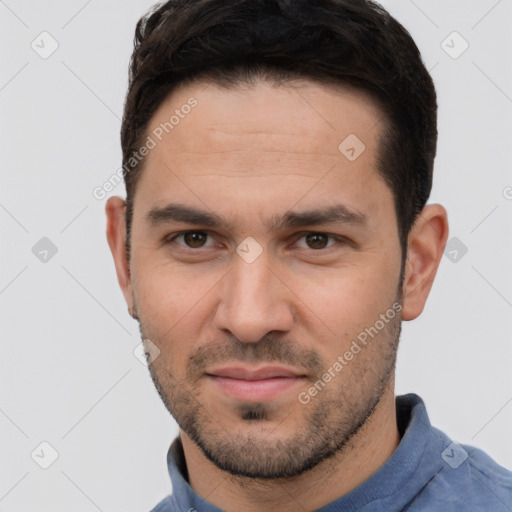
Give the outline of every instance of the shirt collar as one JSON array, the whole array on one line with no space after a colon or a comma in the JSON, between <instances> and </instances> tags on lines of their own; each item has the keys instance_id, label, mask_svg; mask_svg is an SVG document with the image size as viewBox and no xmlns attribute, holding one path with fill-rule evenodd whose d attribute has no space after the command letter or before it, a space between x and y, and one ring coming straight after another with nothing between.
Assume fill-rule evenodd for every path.
<instances>
[{"instance_id":1,"label":"shirt collar","mask_svg":"<svg viewBox=\"0 0 512 512\"><path fill-rule=\"evenodd\" d=\"M192 509L203 512L223 512L222 510L202 498L193 490L188 482L188 473L182 443L179 435L171 445L168 451L167 458L168 470L170 475L172 486L172 493L171 498L176 510L188 511Z\"/></svg>"}]
</instances>

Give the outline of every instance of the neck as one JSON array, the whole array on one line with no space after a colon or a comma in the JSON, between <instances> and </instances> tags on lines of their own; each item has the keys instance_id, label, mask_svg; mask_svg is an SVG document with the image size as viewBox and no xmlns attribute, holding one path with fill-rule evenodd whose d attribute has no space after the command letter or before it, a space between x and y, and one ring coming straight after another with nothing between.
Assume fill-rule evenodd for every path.
<instances>
[{"instance_id":1,"label":"neck","mask_svg":"<svg viewBox=\"0 0 512 512\"><path fill-rule=\"evenodd\" d=\"M386 462L396 449L400 441L397 425L394 392L394 378L390 383L373 414L357 434L353 437L342 451L303 474L291 478L265 481L233 476L219 469L206 458L199 449L184 432L180 431L189 477L189 482L193 490L206 500L225 511L243 510L249 512L262 512L270 509L282 512L295 512L299 507L305 510L315 510L324 506L347 494L370 477Z\"/></svg>"}]
</instances>

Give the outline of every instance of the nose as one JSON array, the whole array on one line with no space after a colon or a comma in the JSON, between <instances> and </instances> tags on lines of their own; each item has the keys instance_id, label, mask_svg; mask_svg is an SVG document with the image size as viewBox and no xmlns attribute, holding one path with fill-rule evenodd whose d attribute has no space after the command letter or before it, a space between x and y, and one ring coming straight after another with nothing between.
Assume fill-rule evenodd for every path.
<instances>
[{"instance_id":1,"label":"nose","mask_svg":"<svg viewBox=\"0 0 512 512\"><path fill-rule=\"evenodd\" d=\"M216 311L214 320L216 328L229 332L243 342L256 342L271 331L287 331L291 329L294 319L292 299L292 292L284 283L283 277L278 276L276 271L269 266L269 261L264 252L250 264L235 254L233 267L223 279L220 289L221 297Z\"/></svg>"}]
</instances>

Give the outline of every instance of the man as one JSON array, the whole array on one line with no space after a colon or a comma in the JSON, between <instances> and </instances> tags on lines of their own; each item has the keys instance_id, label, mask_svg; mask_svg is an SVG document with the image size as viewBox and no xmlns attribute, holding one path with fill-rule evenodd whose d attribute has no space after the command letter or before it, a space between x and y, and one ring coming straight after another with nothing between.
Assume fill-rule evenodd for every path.
<instances>
[{"instance_id":1,"label":"man","mask_svg":"<svg viewBox=\"0 0 512 512\"><path fill-rule=\"evenodd\" d=\"M427 300L448 236L447 211L438 204L428 205L437 139L437 105L434 85L408 32L376 3L360 0L171 0L148 13L138 24L122 128L123 164L127 198L109 198L107 235L119 281L131 315L139 321L152 379L163 401L181 429L167 455L173 494L160 502L153 511L434 511L511 511L512 474L477 448L458 445L430 424L423 400L415 394L394 397L394 372L401 322L419 317Z\"/></svg>"}]
</instances>

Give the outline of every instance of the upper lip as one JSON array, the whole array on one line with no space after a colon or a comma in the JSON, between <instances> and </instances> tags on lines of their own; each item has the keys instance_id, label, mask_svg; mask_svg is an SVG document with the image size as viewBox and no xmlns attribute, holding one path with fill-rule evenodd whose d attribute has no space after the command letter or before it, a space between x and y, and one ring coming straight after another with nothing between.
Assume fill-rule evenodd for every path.
<instances>
[{"instance_id":1,"label":"upper lip","mask_svg":"<svg viewBox=\"0 0 512 512\"><path fill-rule=\"evenodd\" d=\"M207 375L214 376L225 377L242 380L260 380L280 377L289 378L304 377L305 374L289 368L278 366L268 366L260 367L256 369L242 366L227 366L214 369L207 372Z\"/></svg>"}]
</instances>

